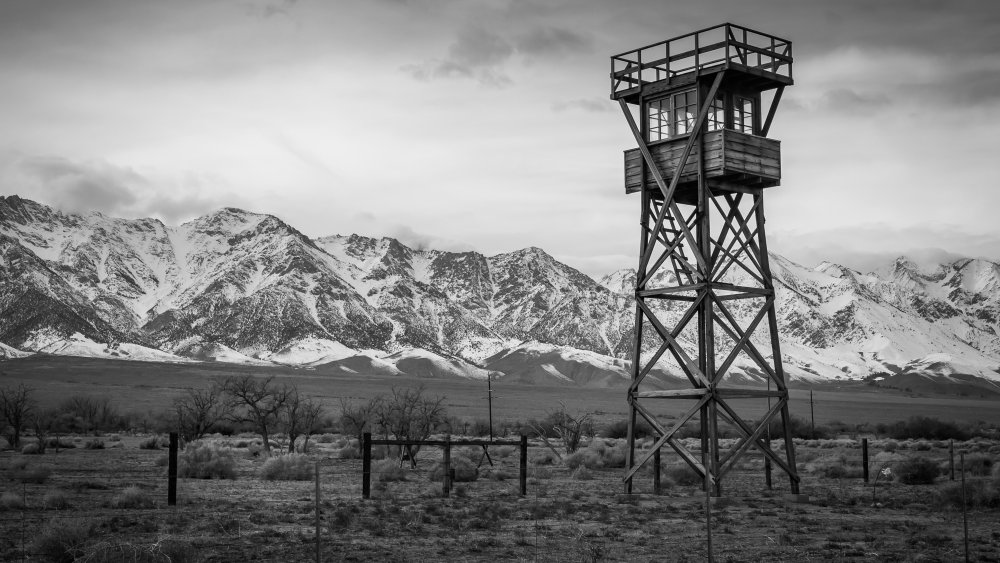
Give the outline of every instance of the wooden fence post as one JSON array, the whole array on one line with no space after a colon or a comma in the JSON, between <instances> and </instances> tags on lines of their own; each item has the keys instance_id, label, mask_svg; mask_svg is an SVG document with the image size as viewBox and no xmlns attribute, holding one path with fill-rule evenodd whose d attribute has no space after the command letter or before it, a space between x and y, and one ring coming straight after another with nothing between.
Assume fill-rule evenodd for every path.
<instances>
[{"instance_id":1,"label":"wooden fence post","mask_svg":"<svg viewBox=\"0 0 1000 563\"><path fill-rule=\"evenodd\" d=\"M960 453L961 473L962 500L963 520L963 529L964 543L965 559L966 563L970 562L969 553L968 528L967 505L965 479L964 453Z\"/></svg>"},{"instance_id":2,"label":"wooden fence post","mask_svg":"<svg viewBox=\"0 0 1000 563\"><path fill-rule=\"evenodd\" d=\"M178 433L172 431L169 436L168 471L168 506L176 506L177 481L178 467Z\"/></svg>"},{"instance_id":3,"label":"wooden fence post","mask_svg":"<svg viewBox=\"0 0 1000 563\"><path fill-rule=\"evenodd\" d=\"M655 495L661 495L661 477L660 473L661 467L661 451L658 447L654 452L653 463L653 485Z\"/></svg>"},{"instance_id":4,"label":"wooden fence post","mask_svg":"<svg viewBox=\"0 0 1000 563\"><path fill-rule=\"evenodd\" d=\"M865 484L869 483L869 461L868 438L862 438L862 451L863 479Z\"/></svg>"},{"instance_id":5,"label":"wooden fence post","mask_svg":"<svg viewBox=\"0 0 1000 563\"><path fill-rule=\"evenodd\" d=\"M520 465L519 472L520 496L525 496L526 494L527 458L527 451L528 441L527 436L522 434L520 437Z\"/></svg>"},{"instance_id":6,"label":"wooden fence post","mask_svg":"<svg viewBox=\"0 0 1000 563\"><path fill-rule=\"evenodd\" d=\"M362 456L363 488L362 492L364 500L370 498L371 482L371 433L363 433Z\"/></svg>"},{"instance_id":7,"label":"wooden fence post","mask_svg":"<svg viewBox=\"0 0 1000 563\"><path fill-rule=\"evenodd\" d=\"M954 450L954 440L950 438L949 443L949 448L950 470L950 480L953 481L955 480L955 473Z\"/></svg>"},{"instance_id":8,"label":"wooden fence post","mask_svg":"<svg viewBox=\"0 0 1000 563\"><path fill-rule=\"evenodd\" d=\"M447 498L450 494L451 482L450 484L451 472L451 437L449 435L445 437L443 467L444 471L443 480L443 496Z\"/></svg>"}]
</instances>

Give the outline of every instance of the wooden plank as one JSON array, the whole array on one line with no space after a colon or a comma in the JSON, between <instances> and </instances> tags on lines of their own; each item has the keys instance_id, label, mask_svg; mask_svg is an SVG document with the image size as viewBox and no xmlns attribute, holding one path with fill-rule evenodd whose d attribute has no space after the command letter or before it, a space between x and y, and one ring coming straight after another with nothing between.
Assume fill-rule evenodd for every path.
<instances>
[{"instance_id":1,"label":"wooden plank","mask_svg":"<svg viewBox=\"0 0 1000 563\"><path fill-rule=\"evenodd\" d=\"M709 391L703 388L701 389L687 389L665 390L659 390L641 391L634 394L635 398L689 398L700 399Z\"/></svg>"}]
</instances>

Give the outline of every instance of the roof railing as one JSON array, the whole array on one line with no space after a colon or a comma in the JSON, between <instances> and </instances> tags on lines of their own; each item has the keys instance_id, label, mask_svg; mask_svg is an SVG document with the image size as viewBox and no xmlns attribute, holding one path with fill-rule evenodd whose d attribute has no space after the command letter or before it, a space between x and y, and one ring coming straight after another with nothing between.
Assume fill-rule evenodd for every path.
<instances>
[{"instance_id":1,"label":"roof railing","mask_svg":"<svg viewBox=\"0 0 1000 563\"><path fill-rule=\"evenodd\" d=\"M792 80L792 47L790 41L734 24L726 23L676 37L616 55L611 57L611 86L612 98L618 98L641 90L643 85L691 72L703 72L736 65L786 78Z\"/></svg>"}]
</instances>

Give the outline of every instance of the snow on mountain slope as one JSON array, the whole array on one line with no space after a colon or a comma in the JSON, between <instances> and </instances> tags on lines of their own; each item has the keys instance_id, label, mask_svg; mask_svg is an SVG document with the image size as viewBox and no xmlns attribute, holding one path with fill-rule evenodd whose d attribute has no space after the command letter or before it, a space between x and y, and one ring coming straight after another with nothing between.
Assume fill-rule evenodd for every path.
<instances>
[{"instance_id":1,"label":"snow on mountain slope","mask_svg":"<svg viewBox=\"0 0 1000 563\"><path fill-rule=\"evenodd\" d=\"M178 354L197 360L259 366L274 366L272 362L249 357L222 344L214 342L202 342L196 338L194 342L188 342L178 348Z\"/></svg>"},{"instance_id":2,"label":"snow on mountain slope","mask_svg":"<svg viewBox=\"0 0 1000 563\"><path fill-rule=\"evenodd\" d=\"M326 339L306 338L289 345L277 352L264 358L272 362L291 365L314 365L327 363L357 355L358 351L348 347L338 342Z\"/></svg>"},{"instance_id":3,"label":"snow on mountain slope","mask_svg":"<svg viewBox=\"0 0 1000 563\"><path fill-rule=\"evenodd\" d=\"M556 261L542 250L535 248L490 257L474 252L448 252L410 249L393 239L335 235L318 239L316 244L331 256L347 265L345 279L374 306L391 317L395 327L393 339L398 345L439 348L475 361L484 358L510 342L532 336L551 341L614 353L619 352L623 334L628 331L626 318L620 312L622 299L579 272Z\"/></svg>"},{"instance_id":4,"label":"snow on mountain slope","mask_svg":"<svg viewBox=\"0 0 1000 563\"><path fill-rule=\"evenodd\" d=\"M21 358L31 356L33 352L28 352L17 349L0 342L0 359L6 359Z\"/></svg>"},{"instance_id":5,"label":"snow on mountain slope","mask_svg":"<svg viewBox=\"0 0 1000 563\"><path fill-rule=\"evenodd\" d=\"M479 363L528 339L617 359L630 356L635 270L616 271L597 282L535 247L494 255L409 248L395 239L337 235L312 240L274 216L226 208L174 227L152 219L122 220L97 213L68 214L16 196L0 197L0 342L17 349L36 350L61 340L60 353L100 354L89 343L120 353L126 344L186 357L269 365L273 362L390 372L398 367L366 360L355 349L388 353L415 349L433 350L437 359L410 352L411 369L486 377L468 367L451 365L452 356ZM820 381L867 378L875 374L925 373L932 377L975 377L1000 381L1000 264L966 259L939 265L918 264L903 258L867 275L829 262L809 269L772 254L784 366L793 379ZM548 378L599 378L616 370L586 367L597 364L562 357L543 361ZM752 363L740 355L729 374L733 379L760 379ZM752 300L730 301L733 314L746 320L756 314ZM681 316L683 306L659 303L668 324ZM696 346L691 330L677 336L687 349ZM645 350L658 344L653 330L645 330ZM762 330L754 338L761 351L770 349ZM650 283L662 286L673 281L662 273ZM729 275L734 283L748 280L735 268ZM675 373L665 361L662 373ZM732 345L721 334L719 346Z\"/></svg>"},{"instance_id":6,"label":"snow on mountain slope","mask_svg":"<svg viewBox=\"0 0 1000 563\"><path fill-rule=\"evenodd\" d=\"M411 348L402 350L382 358L384 362L391 364L405 374L418 377L439 378L485 379L491 374L489 370L483 369L457 358L446 358L427 350Z\"/></svg>"},{"instance_id":7,"label":"snow on mountain slope","mask_svg":"<svg viewBox=\"0 0 1000 563\"><path fill-rule=\"evenodd\" d=\"M137 361L183 363L192 362L190 359L131 343L123 343L116 345L95 342L79 333L74 333L68 337L64 337L54 330L43 329L36 332L25 342L28 348L41 353L99 358L128 359Z\"/></svg>"},{"instance_id":8,"label":"snow on mountain slope","mask_svg":"<svg viewBox=\"0 0 1000 563\"><path fill-rule=\"evenodd\" d=\"M313 366L317 374L326 375L338 374L345 375L361 375L402 376L403 372L390 363L363 353L328 362L317 363Z\"/></svg>"},{"instance_id":9,"label":"snow on mountain slope","mask_svg":"<svg viewBox=\"0 0 1000 563\"><path fill-rule=\"evenodd\" d=\"M487 369L503 373L500 381L545 385L570 385L593 388L627 387L631 380L631 365L629 361L584 350L532 341L527 341L493 355L484 362ZM660 370L647 376L646 383L648 387L659 388L678 385L679 379Z\"/></svg>"}]
</instances>

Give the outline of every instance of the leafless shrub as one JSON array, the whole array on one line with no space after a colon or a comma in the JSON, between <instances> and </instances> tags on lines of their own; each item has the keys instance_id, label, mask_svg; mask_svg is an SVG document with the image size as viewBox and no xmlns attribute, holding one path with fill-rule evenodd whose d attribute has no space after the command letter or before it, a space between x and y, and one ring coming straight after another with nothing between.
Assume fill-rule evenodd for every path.
<instances>
[{"instance_id":1,"label":"leafless shrub","mask_svg":"<svg viewBox=\"0 0 1000 563\"><path fill-rule=\"evenodd\" d=\"M314 464L305 455L299 454L287 454L270 458L264 464L260 471L260 477L265 480L309 480L313 478Z\"/></svg>"},{"instance_id":2,"label":"leafless shrub","mask_svg":"<svg viewBox=\"0 0 1000 563\"><path fill-rule=\"evenodd\" d=\"M450 466L454 473L454 482L468 482L477 480L479 476L478 469L474 463L465 456L458 455L451 457ZM433 466L428 476L431 481L442 481L444 474L444 465L442 460Z\"/></svg>"},{"instance_id":3,"label":"leafless shrub","mask_svg":"<svg viewBox=\"0 0 1000 563\"><path fill-rule=\"evenodd\" d=\"M590 413L575 416L569 413L564 405L560 404L560 408L549 413L544 421L531 423L530 426L538 437L560 458L562 457L549 442L548 438L553 435L559 438L566 452L570 454L579 449L583 437L593 434L592 417Z\"/></svg>"},{"instance_id":4,"label":"leafless shrub","mask_svg":"<svg viewBox=\"0 0 1000 563\"><path fill-rule=\"evenodd\" d=\"M153 450L160 449L160 440L157 436L154 436L141 440L138 446L141 449Z\"/></svg>"},{"instance_id":5,"label":"leafless shrub","mask_svg":"<svg viewBox=\"0 0 1000 563\"><path fill-rule=\"evenodd\" d=\"M130 486L125 488L122 492L112 498L110 504L112 508L123 508L127 509L144 508L151 508L155 505L152 500L146 492L136 486Z\"/></svg>"},{"instance_id":6,"label":"leafless shrub","mask_svg":"<svg viewBox=\"0 0 1000 563\"><path fill-rule=\"evenodd\" d=\"M376 462L372 467L372 471L377 477L379 481L389 482L398 481L406 481L407 470L403 469L395 460L386 459Z\"/></svg>"},{"instance_id":7,"label":"leafless shrub","mask_svg":"<svg viewBox=\"0 0 1000 563\"><path fill-rule=\"evenodd\" d=\"M87 518L59 518L51 521L35 535L30 548L31 552L44 561L63 562L70 562L78 560L84 555L83 547L93 534L98 522Z\"/></svg>"},{"instance_id":8,"label":"leafless shrub","mask_svg":"<svg viewBox=\"0 0 1000 563\"><path fill-rule=\"evenodd\" d=\"M211 479L215 478L222 479L236 479L235 462L230 451L211 444L199 443L193 443L187 447L179 459L178 475L183 478Z\"/></svg>"},{"instance_id":9,"label":"leafless shrub","mask_svg":"<svg viewBox=\"0 0 1000 563\"><path fill-rule=\"evenodd\" d=\"M69 508L69 503L65 492L59 489L55 489L46 492L42 499L42 506L47 509L59 510Z\"/></svg>"},{"instance_id":10,"label":"leafless shrub","mask_svg":"<svg viewBox=\"0 0 1000 563\"><path fill-rule=\"evenodd\" d=\"M590 469L585 466L581 466L572 472L572 477L577 480L591 480L594 478L593 474Z\"/></svg>"}]
</instances>

